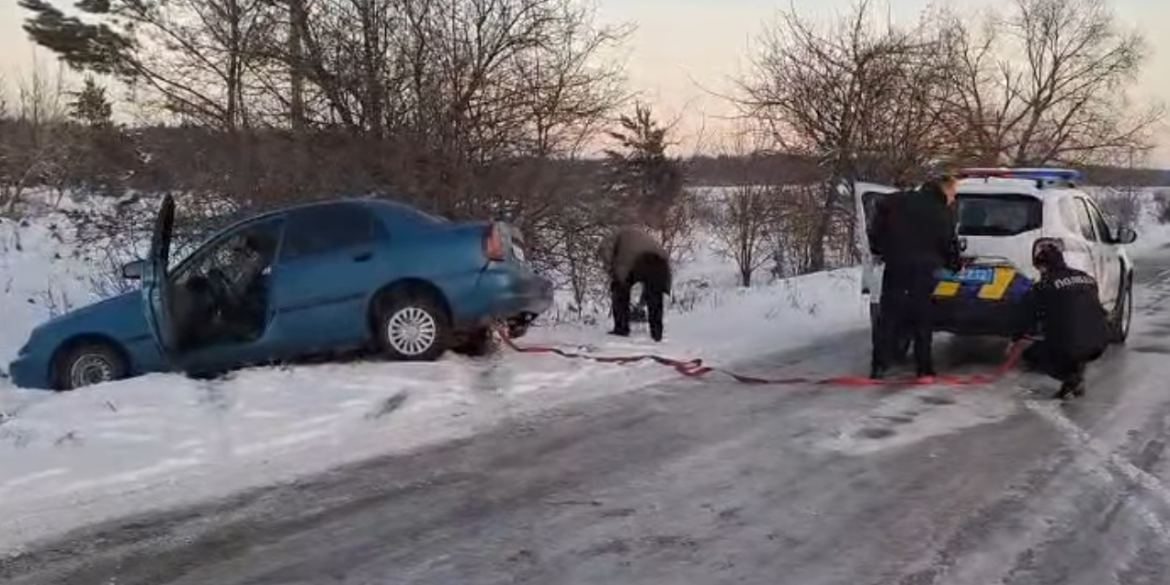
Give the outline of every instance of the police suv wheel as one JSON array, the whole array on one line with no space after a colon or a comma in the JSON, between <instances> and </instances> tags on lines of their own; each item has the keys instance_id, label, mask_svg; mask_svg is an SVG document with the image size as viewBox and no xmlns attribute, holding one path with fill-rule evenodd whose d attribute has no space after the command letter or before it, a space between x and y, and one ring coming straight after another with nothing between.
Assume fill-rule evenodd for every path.
<instances>
[{"instance_id":1,"label":"police suv wheel","mask_svg":"<svg viewBox=\"0 0 1170 585\"><path fill-rule=\"evenodd\" d=\"M435 361L444 354L449 345L450 327L448 315L442 305L425 292L402 291L391 295L379 303L376 315L375 329L379 344L388 358L398 361Z\"/></svg>"},{"instance_id":2,"label":"police suv wheel","mask_svg":"<svg viewBox=\"0 0 1170 585\"><path fill-rule=\"evenodd\" d=\"M1129 333L1132 320L1133 304L1133 290L1132 283L1126 279L1114 309L1111 321L1112 333L1112 342L1118 344L1124 344L1127 340Z\"/></svg>"}]
</instances>

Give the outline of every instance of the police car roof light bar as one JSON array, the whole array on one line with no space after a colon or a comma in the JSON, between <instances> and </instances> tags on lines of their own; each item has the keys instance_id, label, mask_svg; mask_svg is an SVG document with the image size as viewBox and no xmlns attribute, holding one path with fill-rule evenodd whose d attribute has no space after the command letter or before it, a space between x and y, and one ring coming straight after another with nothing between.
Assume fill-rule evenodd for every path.
<instances>
[{"instance_id":1,"label":"police car roof light bar","mask_svg":"<svg viewBox=\"0 0 1170 585\"><path fill-rule=\"evenodd\" d=\"M959 170L955 175L959 178L998 178L1019 179L1041 181L1063 181L1070 182L1082 180L1083 174L1080 170L1063 168L1017 168L999 167L997 168L967 168Z\"/></svg>"}]
</instances>

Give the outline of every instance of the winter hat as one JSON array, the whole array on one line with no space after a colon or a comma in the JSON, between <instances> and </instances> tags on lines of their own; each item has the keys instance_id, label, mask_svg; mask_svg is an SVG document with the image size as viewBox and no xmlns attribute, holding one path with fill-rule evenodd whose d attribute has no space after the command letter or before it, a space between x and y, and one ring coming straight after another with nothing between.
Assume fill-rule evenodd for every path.
<instances>
[{"instance_id":1,"label":"winter hat","mask_svg":"<svg viewBox=\"0 0 1170 585\"><path fill-rule=\"evenodd\" d=\"M1053 242L1043 242L1038 244L1033 255L1033 265L1037 268L1055 268L1065 266L1065 260L1060 246Z\"/></svg>"}]
</instances>

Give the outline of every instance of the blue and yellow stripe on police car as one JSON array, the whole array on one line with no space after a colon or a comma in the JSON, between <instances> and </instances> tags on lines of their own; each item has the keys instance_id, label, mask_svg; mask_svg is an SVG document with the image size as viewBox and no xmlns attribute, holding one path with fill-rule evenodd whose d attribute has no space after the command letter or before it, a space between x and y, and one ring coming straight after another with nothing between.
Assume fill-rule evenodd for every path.
<instances>
[{"instance_id":1,"label":"blue and yellow stripe on police car","mask_svg":"<svg viewBox=\"0 0 1170 585\"><path fill-rule=\"evenodd\" d=\"M984 284L973 282L962 282L951 279L939 280L933 293L935 297L954 298L965 298L996 301L1021 297L1031 287L1032 281L1027 277L1011 267L1002 267L998 266L994 268L992 281Z\"/></svg>"}]
</instances>

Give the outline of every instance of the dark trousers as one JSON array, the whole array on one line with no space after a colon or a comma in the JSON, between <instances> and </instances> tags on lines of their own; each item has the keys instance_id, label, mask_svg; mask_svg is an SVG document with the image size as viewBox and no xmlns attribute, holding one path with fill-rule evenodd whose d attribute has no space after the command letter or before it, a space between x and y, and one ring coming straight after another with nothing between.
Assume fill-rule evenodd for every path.
<instances>
[{"instance_id":1,"label":"dark trousers","mask_svg":"<svg viewBox=\"0 0 1170 585\"><path fill-rule=\"evenodd\" d=\"M1021 356L1027 366L1061 382L1066 385L1076 385L1083 381L1087 364L1101 357L1104 351L1100 350L1081 352L1071 352L1055 346L1044 340L1032 344L1024 350Z\"/></svg>"},{"instance_id":2,"label":"dark trousers","mask_svg":"<svg viewBox=\"0 0 1170 585\"><path fill-rule=\"evenodd\" d=\"M912 339L915 362L919 374L932 374L934 370L932 352L933 327L931 319L932 294L936 285L935 268L928 265L888 265L884 269L879 312L873 350L873 365L875 369L885 369L890 366L902 340L908 336Z\"/></svg>"},{"instance_id":3,"label":"dark trousers","mask_svg":"<svg viewBox=\"0 0 1170 585\"><path fill-rule=\"evenodd\" d=\"M664 326L664 307L665 297L669 292L670 272L667 260L652 254L644 254L636 260L629 276L624 280L611 279L611 308L614 324L614 333L621 335L629 335L630 329L631 290L635 284L642 284L642 301L646 304L651 337L656 341L662 339Z\"/></svg>"}]
</instances>

